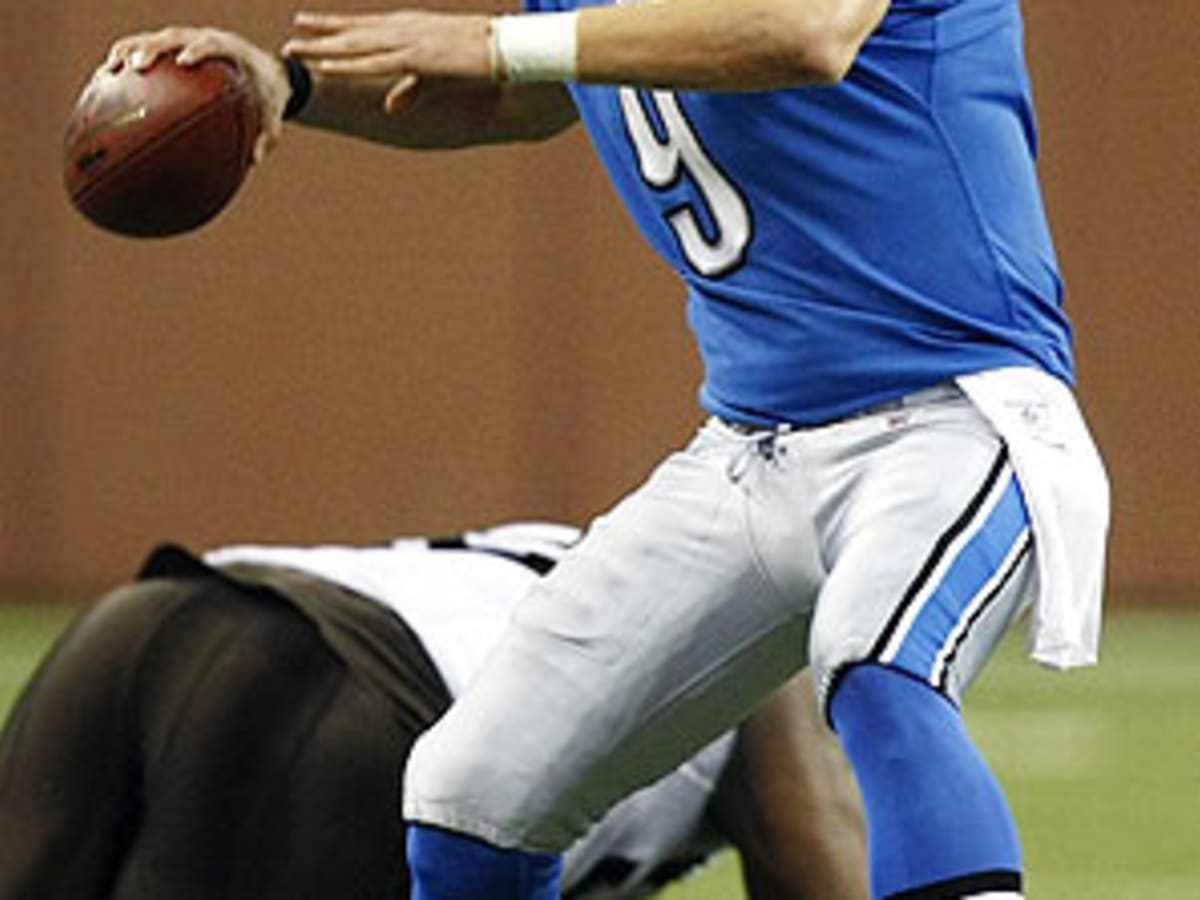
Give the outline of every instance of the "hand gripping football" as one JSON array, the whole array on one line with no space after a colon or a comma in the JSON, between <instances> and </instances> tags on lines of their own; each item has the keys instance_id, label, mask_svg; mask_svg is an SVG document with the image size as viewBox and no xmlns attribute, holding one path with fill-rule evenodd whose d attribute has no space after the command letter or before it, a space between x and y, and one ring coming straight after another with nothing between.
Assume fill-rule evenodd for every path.
<instances>
[{"instance_id":1,"label":"hand gripping football","mask_svg":"<svg viewBox=\"0 0 1200 900\"><path fill-rule=\"evenodd\" d=\"M93 223L107 230L132 237L161 237L184 233L200 227L219 213L235 195L253 161L253 149L261 127L261 113L248 76L231 60L211 58L185 68L165 54L144 72L126 66L115 72L100 71L84 89L69 120L64 143L64 182L72 204Z\"/></svg>"}]
</instances>

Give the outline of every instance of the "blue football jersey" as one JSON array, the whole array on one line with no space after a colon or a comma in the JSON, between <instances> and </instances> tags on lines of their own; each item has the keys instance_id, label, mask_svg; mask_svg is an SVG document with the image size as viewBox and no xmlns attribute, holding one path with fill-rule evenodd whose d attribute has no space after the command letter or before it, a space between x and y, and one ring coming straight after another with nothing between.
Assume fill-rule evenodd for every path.
<instances>
[{"instance_id":1,"label":"blue football jersey","mask_svg":"<svg viewBox=\"0 0 1200 900\"><path fill-rule=\"evenodd\" d=\"M702 405L717 414L740 422L817 424L966 373L1012 365L1038 366L1069 382L1073 381L1070 326L1062 310L1062 287L1036 174L1036 133L1018 0L896 0L843 83L766 92L692 92L577 85L570 88L595 147L642 232L688 285L689 318L705 365ZM531 0L534 12L573 9L577 0Z\"/></svg>"}]
</instances>

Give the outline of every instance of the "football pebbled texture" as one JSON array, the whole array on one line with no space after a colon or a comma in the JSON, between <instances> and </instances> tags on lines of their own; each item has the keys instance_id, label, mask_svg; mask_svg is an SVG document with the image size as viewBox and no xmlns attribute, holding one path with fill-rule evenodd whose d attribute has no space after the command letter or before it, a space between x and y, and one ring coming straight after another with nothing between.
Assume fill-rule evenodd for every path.
<instances>
[{"instance_id":1,"label":"football pebbled texture","mask_svg":"<svg viewBox=\"0 0 1200 900\"><path fill-rule=\"evenodd\" d=\"M261 128L259 107L248 76L234 62L216 57L185 68L165 54L143 73L126 66L116 72L100 72L85 87L68 122L64 142L64 183L73 206L92 222L109 231L132 237L163 237L189 232L203 225L224 209L242 184L252 162L254 145Z\"/></svg>"}]
</instances>

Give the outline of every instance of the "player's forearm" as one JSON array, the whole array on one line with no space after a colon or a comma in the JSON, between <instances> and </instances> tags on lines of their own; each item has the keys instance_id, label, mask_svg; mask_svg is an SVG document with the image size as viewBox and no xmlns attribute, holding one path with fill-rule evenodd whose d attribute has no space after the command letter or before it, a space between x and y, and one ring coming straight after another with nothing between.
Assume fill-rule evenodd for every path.
<instances>
[{"instance_id":1,"label":"player's forearm","mask_svg":"<svg viewBox=\"0 0 1200 900\"><path fill-rule=\"evenodd\" d=\"M391 79L326 77L314 72L312 96L294 121L299 124L388 145L413 149L449 149L501 143L543 140L562 131L576 119L574 109L563 86L551 84L529 85L499 85L475 81L433 81L417 84L404 110L393 114L385 110L384 99L393 83Z\"/></svg>"},{"instance_id":2,"label":"player's forearm","mask_svg":"<svg viewBox=\"0 0 1200 900\"><path fill-rule=\"evenodd\" d=\"M578 81L717 90L754 90L839 81L852 64L860 48L885 13L890 0L660 0L643 4L584 9L578 16Z\"/></svg>"}]
</instances>

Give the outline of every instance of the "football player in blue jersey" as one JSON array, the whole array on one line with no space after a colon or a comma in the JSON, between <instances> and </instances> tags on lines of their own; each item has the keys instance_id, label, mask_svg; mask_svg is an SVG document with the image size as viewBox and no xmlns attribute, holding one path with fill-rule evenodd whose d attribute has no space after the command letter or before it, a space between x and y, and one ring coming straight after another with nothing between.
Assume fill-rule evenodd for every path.
<instances>
[{"instance_id":1,"label":"football player in blue jersey","mask_svg":"<svg viewBox=\"0 0 1200 900\"><path fill-rule=\"evenodd\" d=\"M268 122L262 146L278 138L284 118L403 147L430 148L545 138L581 120L645 238L687 282L689 319L705 364L700 400L710 417L689 445L662 463L645 484L599 520L553 575L532 589L477 686L417 744L406 771L406 811L417 898L554 898L563 848L617 799L677 764L807 661L817 674L818 700L851 760L864 796L870 832L872 893L879 898L1021 898L1024 868L1015 824L1000 787L962 725L958 704L1008 626L1029 611L1034 658L1060 668L1095 662L1108 514L1107 477L1073 395L1071 332L1036 173L1036 135L1019 0L656 0L627 3L531 0L523 13L500 16L413 11L360 14L299 13L281 61L219 31L175 29L118 41L106 65L143 65L160 52L179 50L184 62L217 53L237 57L255 75Z\"/></svg>"}]
</instances>

